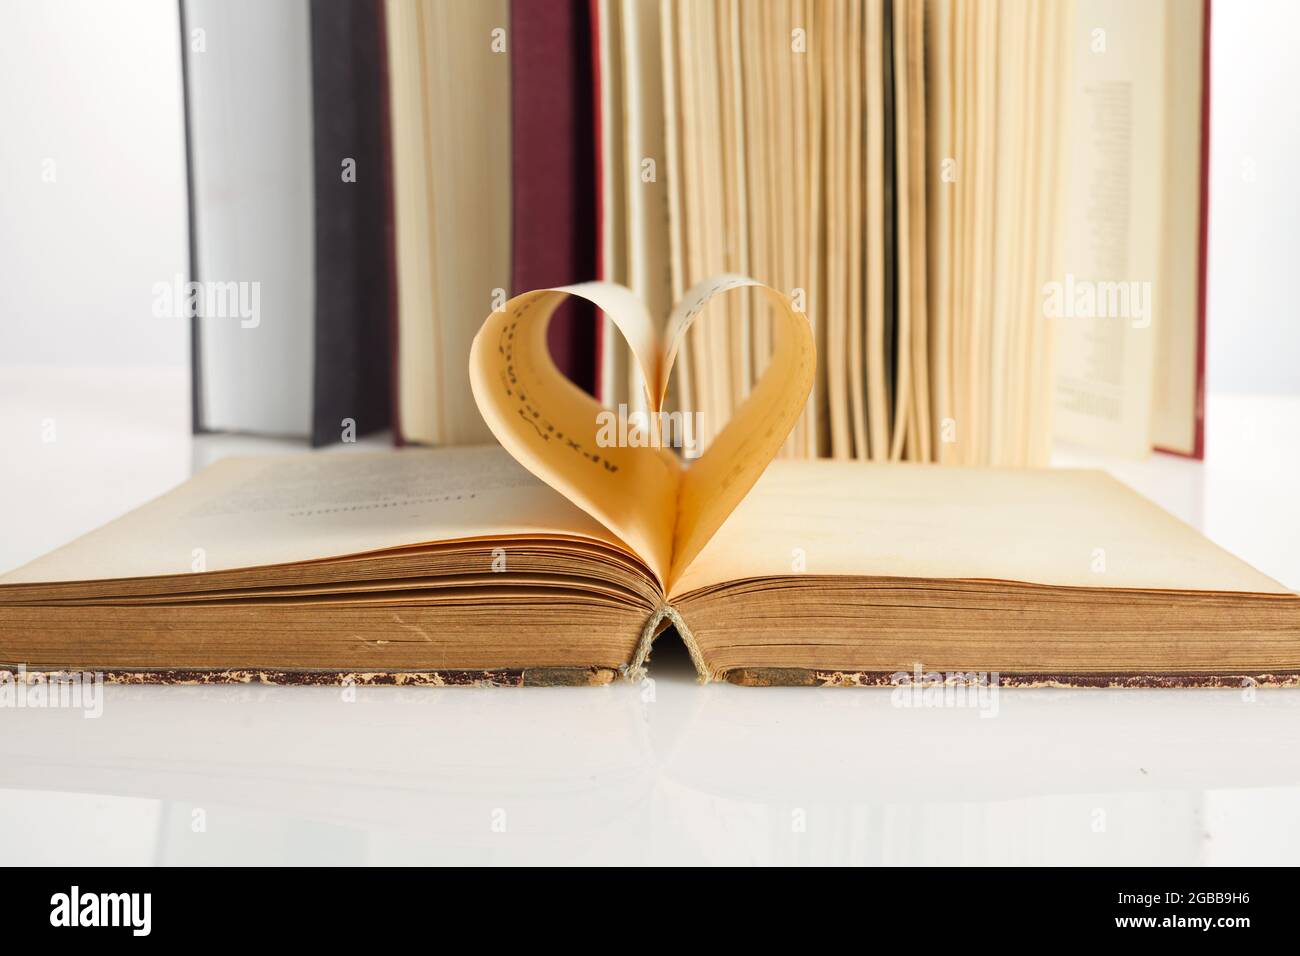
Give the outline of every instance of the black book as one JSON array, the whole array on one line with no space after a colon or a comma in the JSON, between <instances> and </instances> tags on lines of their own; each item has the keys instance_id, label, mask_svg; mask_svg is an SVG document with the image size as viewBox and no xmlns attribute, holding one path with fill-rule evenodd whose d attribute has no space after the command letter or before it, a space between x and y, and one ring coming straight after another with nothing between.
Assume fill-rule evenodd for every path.
<instances>
[{"instance_id":1,"label":"black book","mask_svg":"<svg viewBox=\"0 0 1300 956\"><path fill-rule=\"evenodd\" d=\"M389 250L389 216L383 5L379 0L311 0L314 145L316 298L312 443L317 446L337 442L351 423L357 435L387 428L390 423L392 290Z\"/></svg>"}]
</instances>

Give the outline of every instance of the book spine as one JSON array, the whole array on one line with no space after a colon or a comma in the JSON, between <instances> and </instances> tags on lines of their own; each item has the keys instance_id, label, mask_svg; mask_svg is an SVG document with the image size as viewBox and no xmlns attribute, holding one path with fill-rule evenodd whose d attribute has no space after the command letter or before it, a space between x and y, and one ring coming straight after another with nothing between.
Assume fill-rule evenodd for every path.
<instances>
[{"instance_id":1,"label":"book spine","mask_svg":"<svg viewBox=\"0 0 1300 956\"><path fill-rule=\"evenodd\" d=\"M190 75L190 56L189 31L186 0L177 0L181 48L181 69L183 112L183 128L187 189L188 280L192 282L198 281L197 262L196 198L192 126L192 83ZM203 423L202 388L199 318L193 315L190 319L191 402L191 426L193 434L201 434L205 429Z\"/></svg>"},{"instance_id":2,"label":"book spine","mask_svg":"<svg viewBox=\"0 0 1300 956\"><path fill-rule=\"evenodd\" d=\"M599 0L588 0L590 29L589 55L591 64L592 142L594 209L594 273L596 278L604 278L606 265L604 261L604 205L607 200L602 187L602 172L603 156L601 147L603 132L602 122L600 37L603 27L599 12ZM598 401L608 405L611 399L605 394L606 378L602 367L604 353L607 319L598 309L594 314L595 328L594 337L595 387L593 393Z\"/></svg>"},{"instance_id":3,"label":"book spine","mask_svg":"<svg viewBox=\"0 0 1300 956\"><path fill-rule=\"evenodd\" d=\"M383 71L382 22L378 3L351 3L313 0L310 8L312 53L315 247L315 326L312 443L317 446L338 442L348 421L355 437L389 426L391 362L389 342L391 258L386 236L389 226Z\"/></svg>"},{"instance_id":4,"label":"book spine","mask_svg":"<svg viewBox=\"0 0 1300 956\"><path fill-rule=\"evenodd\" d=\"M381 144L383 159L383 211L387 293L385 302L388 337L389 388L388 392L389 412L395 446L402 447L406 444L400 416L399 346L398 319L399 288L397 264L394 167L392 136L391 76L388 37L388 26L385 0L373 0L377 21L380 71L379 117L381 124Z\"/></svg>"},{"instance_id":5,"label":"book spine","mask_svg":"<svg viewBox=\"0 0 1300 956\"><path fill-rule=\"evenodd\" d=\"M511 81L513 159L512 284L515 292L590 280L596 277L594 158L588 140L592 132L592 65L587 53L592 30L586 5L565 0L514 0L511 5L512 62ZM571 381L590 393L594 391L597 365L594 314L590 307L572 300L563 304L552 319L548 337L555 364Z\"/></svg>"}]
</instances>

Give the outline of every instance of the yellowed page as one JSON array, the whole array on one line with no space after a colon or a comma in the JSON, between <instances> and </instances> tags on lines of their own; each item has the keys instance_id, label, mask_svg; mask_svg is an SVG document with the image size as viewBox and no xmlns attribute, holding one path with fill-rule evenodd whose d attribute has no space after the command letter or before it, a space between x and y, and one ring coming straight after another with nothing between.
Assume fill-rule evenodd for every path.
<instances>
[{"instance_id":1,"label":"yellowed page","mask_svg":"<svg viewBox=\"0 0 1300 956\"><path fill-rule=\"evenodd\" d=\"M781 447L801 414L815 378L816 358L810 323L805 315L794 312L787 297L749 278L723 275L699 284L689 292L669 320L664 368L669 370L686 331L711 297L730 290L753 286L765 294L773 309L773 353L767 369L705 454L684 471L678 500L671 572L665 577L669 583L695 557L752 486ZM666 388L666 375L660 393Z\"/></svg>"},{"instance_id":2,"label":"yellowed page","mask_svg":"<svg viewBox=\"0 0 1300 956\"><path fill-rule=\"evenodd\" d=\"M997 25L997 79L994 93L997 109L993 131L993 152L994 202L991 207L993 222L989 288L991 321L988 328L989 380L986 399L988 409L984 463L998 465L1015 464L1007 457L1007 445L1015 437L1008 426L1013 407L1014 379L1019 370L1011 358L1011 339L1016 319L1013 298L1016 280L1023 263L1018 246L1018 210L1025 205L1029 192L1023 187L1027 181L1021 168L1019 147L1026 107L1027 84L1023 75L1026 40L1022 34L1022 8L1016 0L1003 0Z\"/></svg>"},{"instance_id":3,"label":"yellowed page","mask_svg":"<svg viewBox=\"0 0 1300 956\"><path fill-rule=\"evenodd\" d=\"M509 290L511 282L511 188L510 55L492 50L492 30L509 26L508 0L478 0L474 3L439 3L424 6L427 53L429 124L426 130L435 239L434 304L433 321L440 387L434 408L437 444L476 444L491 438L474 406L464 363L481 314L493 303L494 290Z\"/></svg>"},{"instance_id":4,"label":"yellowed page","mask_svg":"<svg viewBox=\"0 0 1300 956\"><path fill-rule=\"evenodd\" d=\"M401 0L387 0L385 11L389 57L389 80L392 139L393 208L397 278L397 347L398 411L404 437L410 441L431 442L436 438L435 393L438 380L432 316L433 308L433 227L425 128L428 123L423 91L427 88L422 20L423 9Z\"/></svg>"},{"instance_id":5,"label":"yellowed page","mask_svg":"<svg viewBox=\"0 0 1300 956\"><path fill-rule=\"evenodd\" d=\"M717 25L718 33L720 99L719 142L723 176L725 271L750 275L748 208L745 147L747 129L742 94L743 85L738 13L735 0L721 0ZM753 385L751 295L743 294L728 300L731 378L733 401L740 402Z\"/></svg>"},{"instance_id":6,"label":"yellowed page","mask_svg":"<svg viewBox=\"0 0 1300 956\"><path fill-rule=\"evenodd\" d=\"M950 328L951 418L948 423L946 453L941 459L944 464L968 464L973 461L974 409L972 382L976 366L971 349L973 318L971 308L973 249L971 224L974 211L975 177L974 146L976 131L974 68L975 54L975 6L954 1L951 5L953 141L952 257L949 265L952 285L949 314Z\"/></svg>"},{"instance_id":7,"label":"yellowed page","mask_svg":"<svg viewBox=\"0 0 1300 956\"><path fill-rule=\"evenodd\" d=\"M869 456L864 449L858 457L885 460L889 452L889 400L886 392L885 317L884 289L886 264L884 260L884 95L884 0L866 0L865 34L866 132L866 299L866 407L868 426Z\"/></svg>"},{"instance_id":8,"label":"yellowed page","mask_svg":"<svg viewBox=\"0 0 1300 956\"><path fill-rule=\"evenodd\" d=\"M697 42L697 5L678 4L674 7L680 112L685 258L685 270L679 285L686 290L710 272L706 249L706 232L703 201L705 187L702 158L704 147ZM721 418L717 410L714 368L719 360L713 353L706 329L698 326L691 335L686 355L691 363L690 376L696 411L700 414L703 426L702 441L706 447L711 442L715 424Z\"/></svg>"},{"instance_id":9,"label":"yellowed page","mask_svg":"<svg viewBox=\"0 0 1300 956\"><path fill-rule=\"evenodd\" d=\"M622 35L623 3L619 0L597 0L599 67L599 157L600 221L599 225L600 257L599 280L628 285L630 252L628 242L630 231L627 221L629 174L632 164L625 152L625 84ZM617 327L609 317L601 315L601 344L598 358L599 394L611 407L626 402L634 405L638 399L632 379L634 361Z\"/></svg>"},{"instance_id":10,"label":"yellowed page","mask_svg":"<svg viewBox=\"0 0 1300 956\"><path fill-rule=\"evenodd\" d=\"M685 290L685 233L683 219L683 162L681 154L679 60L676 39L676 6L672 0L659 0L660 76L662 82L664 159L661 164L661 175L666 179L668 258L670 301L676 301ZM695 392L691 378L691 363L688 356L679 372L676 385L676 406L683 410L695 410Z\"/></svg>"},{"instance_id":11,"label":"yellowed page","mask_svg":"<svg viewBox=\"0 0 1300 956\"><path fill-rule=\"evenodd\" d=\"M1016 149L1020 165L1017 182L1026 184L1015 212L1014 281L1010 291L1008 350L1007 423L1001 465L1028 465L1029 411L1032 401L1028 388L1033 361L1030 351L1030 330L1037 314L1035 291L1042 281L1036 278L1036 231L1043 212L1036 196L1040 165L1049 147L1040 124L1047 114L1042 97L1044 85L1039 76L1045 44L1042 29L1042 11L1038 5L1018 0L1016 10L1025 54L1019 70L1021 113L1017 124Z\"/></svg>"},{"instance_id":12,"label":"yellowed page","mask_svg":"<svg viewBox=\"0 0 1300 956\"><path fill-rule=\"evenodd\" d=\"M659 382L659 347L655 327L643 306L626 288L609 283L595 282L528 293L512 298L502 311L489 315L472 345L468 371L476 401L489 430L518 461L603 524L629 545L663 579L671 557L673 519L681 469L674 454L661 447L631 447L601 439L603 406L572 383L556 367L550 355L546 338L550 317L569 293L594 303L624 336L646 382ZM659 408L659 391L653 403L646 397L646 407Z\"/></svg>"},{"instance_id":13,"label":"yellowed page","mask_svg":"<svg viewBox=\"0 0 1300 956\"><path fill-rule=\"evenodd\" d=\"M825 48L822 37L819 7L811 0L804 0L804 19L808 49L802 65L808 84L808 137L811 153L804 205L808 212L808 230L805 238L807 287L807 313L812 321L818 354L824 356L828 351L827 323L824 305L824 266L821 236L824 222L823 201L823 154L824 102L821 73L818 62ZM819 363L814 398L805 408L805 426L810 437L810 452L813 457L825 456L830 451L828 393L823 363Z\"/></svg>"},{"instance_id":14,"label":"yellowed page","mask_svg":"<svg viewBox=\"0 0 1300 956\"><path fill-rule=\"evenodd\" d=\"M1052 4L1040 11L1045 19L1043 56L1046 62L1042 83L1047 106L1041 118L1047 121L1043 141L1047 149L1038 186L1039 202L1043 218L1038 239L1035 301L1039 303L1034 312L1030 350L1032 356L1029 463L1034 466L1045 466L1050 459L1054 416L1053 391L1056 372L1056 326L1043 320L1037 291L1049 276L1062 274L1064 230L1057 225L1064 222L1068 196L1066 170L1071 144L1068 137L1069 121L1067 105L1072 73L1070 50L1073 41L1067 24L1073 22L1074 2L1058 5Z\"/></svg>"},{"instance_id":15,"label":"yellowed page","mask_svg":"<svg viewBox=\"0 0 1300 956\"><path fill-rule=\"evenodd\" d=\"M222 460L172 491L65 546L1 577L0 584L138 577L227 570L315 560L427 543L496 536L516 538L534 535L577 536L619 545L618 539L603 526L534 477L496 445L448 450L410 450L353 454L311 454Z\"/></svg>"},{"instance_id":16,"label":"yellowed page","mask_svg":"<svg viewBox=\"0 0 1300 956\"><path fill-rule=\"evenodd\" d=\"M701 208L703 215L704 271L693 279L698 282L709 276L726 270L726 233L722 183L724 178L722 154L724 137L720 117L720 98L717 30L719 11L713 4L691 4L696 17L692 37L696 51L698 126L700 153ZM708 343L710 362L702 376L702 384L710 388L713 401L712 418L706 429L712 442L722 424L732 417L737 396L733 363L731 306L735 303L728 301L721 305L727 316L708 323L702 329Z\"/></svg>"},{"instance_id":17,"label":"yellowed page","mask_svg":"<svg viewBox=\"0 0 1300 956\"><path fill-rule=\"evenodd\" d=\"M884 56L892 58L894 66L894 148L896 228L895 257L897 327L895 339L896 370L892 431L888 458L895 461L902 459L910 421L915 412L912 402L911 332L912 320L912 248L910 194L911 190L911 171L909 163L910 95L910 79L907 62L909 28L905 0L897 0L893 7L892 49L885 49Z\"/></svg>"},{"instance_id":18,"label":"yellowed page","mask_svg":"<svg viewBox=\"0 0 1300 956\"><path fill-rule=\"evenodd\" d=\"M866 217L864 198L863 127L864 82L863 77L864 28L861 1L853 0L848 9L846 76L841 81L847 101L847 149L848 161L844 177L847 200L843 210L847 221L847 296L844 321L848 330L848 387L853 429L853 447L850 453L836 457L866 457L868 427L866 420L866 373L864 359L865 300L864 295L864 236ZM842 205L832 198L833 208Z\"/></svg>"},{"instance_id":19,"label":"yellowed page","mask_svg":"<svg viewBox=\"0 0 1300 956\"><path fill-rule=\"evenodd\" d=\"M947 464L952 460L954 448L953 436L952 357L951 353L954 251L953 228L956 189L955 160L953 87L954 57L950 0L928 0L926 7L926 41L931 54L924 59L927 76L927 153L929 164L925 185L928 216L927 261L931 308L929 314L930 329L929 374L932 393L930 430L934 443L934 460Z\"/></svg>"},{"instance_id":20,"label":"yellowed page","mask_svg":"<svg viewBox=\"0 0 1300 956\"><path fill-rule=\"evenodd\" d=\"M823 53L825 89L827 93L826 158L828 199L826 248L828 341L836 344L822 356L829 393L831 452L836 459L847 459L853 455L852 386L847 377L852 366L850 351L857 340L850 325L859 319L850 313L846 300L847 270L853 266L847 255L846 201L836 201L839 196L846 196L847 125L845 104L847 67L844 50L846 35L844 0L831 0L827 5L827 43Z\"/></svg>"},{"instance_id":21,"label":"yellowed page","mask_svg":"<svg viewBox=\"0 0 1300 956\"><path fill-rule=\"evenodd\" d=\"M928 311L926 250L927 217L926 208L926 125L927 99L925 87L924 38L924 0L908 0L909 29L907 63L910 91L908 135L908 159L910 172L908 201L912 209L909 228L911 239L909 278L911 284L913 405L909 434L910 460L932 461L930 407Z\"/></svg>"},{"instance_id":22,"label":"yellowed page","mask_svg":"<svg viewBox=\"0 0 1300 956\"><path fill-rule=\"evenodd\" d=\"M745 203L749 225L747 244L749 268L747 274L769 277L773 275L775 219L768 197L775 158L762 144L767 142L769 104L764 93L765 68L767 60L763 26L766 9L750 4L742 4L737 8L741 37L738 48L743 68L742 83L746 129L754 148L745 149L747 198ZM757 374L765 365L771 349L769 306L763 296L753 295L751 299L752 330L749 340L750 354L747 359L753 374Z\"/></svg>"},{"instance_id":23,"label":"yellowed page","mask_svg":"<svg viewBox=\"0 0 1300 956\"><path fill-rule=\"evenodd\" d=\"M479 408L492 433L521 464L606 526L665 582L694 556L750 488L784 442L801 413L815 375L815 353L807 316L795 313L785 296L747 277L722 274L693 286L669 318L662 340L643 306L627 289L607 283L587 283L523 294L486 319L470 351L469 374ZM671 436L659 430L671 369L688 333L710 299L730 290L755 288L766 296L775 313L773 357L764 375L702 456L686 469L669 447ZM567 295L578 295L594 303L619 327L638 361L644 380L654 384L645 402L651 411L642 439L610 432L611 413L565 378L552 362L545 340L550 316ZM681 419L665 423L680 432Z\"/></svg>"},{"instance_id":24,"label":"yellowed page","mask_svg":"<svg viewBox=\"0 0 1300 956\"><path fill-rule=\"evenodd\" d=\"M799 184L795 179L797 172L795 156L799 118L796 113L794 87L795 56L791 48L793 17L792 0L781 0L769 4L773 11L774 34L771 39L774 55L770 77L775 86L774 109L778 123L769 142L776 155L780 174L776 196L778 213L776 237L779 250L778 270L770 277L764 277L786 296L796 287L802 287L805 278L799 274L798 215ZM801 414L781 452L784 456L799 456L805 443L805 423Z\"/></svg>"},{"instance_id":25,"label":"yellowed page","mask_svg":"<svg viewBox=\"0 0 1300 956\"><path fill-rule=\"evenodd\" d=\"M992 379L993 286L996 270L995 252L996 186L997 73L1002 51L998 47L998 23L1002 12L995 4L974 4L975 55L970 67L975 78L974 91L975 111L967 186L973 194L972 216L968 224L968 241L970 245L970 359L972 366L968 420L961 423L969 440L967 464L989 464Z\"/></svg>"},{"instance_id":26,"label":"yellowed page","mask_svg":"<svg viewBox=\"0 0 1300 956\"><path fill-rule=\"evenodd\" d=\"M667 314L673 302L669 268L668 203L666 180L658 168L665 158L664 92L658 0L622 0L621 29L622 33L624 165L619 169L625 180L626 218L627 285L646 305L651 315L657 317ZM628 387L628 401L637 409L645 386L633 366ZM609 329L609 337L618 338L615 329Z\"/></svg>"},{"instance_id":27,"label":"yellowed page","mask_svg":"<svg viewBox=\"0 0 1300 956\"><path fill-rule=\"evenodd\" d=\"M1044 292L1044 308L1057 328L1055 427L1056 437L1116 454L1143 456L1151 450L1156 345L1165 300L1160 278L1165 180L1165 81L1167 0L1133 3L1122 0L1079 0L1072 28L1073 85L1070 92L1069 181L1064 270ZM1179 163L1195 161L1193 155L1173 157Z\"/></svg>"},{"instance_id":28,"label":"yellowed page","mask_svg":"<svg viewBox=\"0 0 1300 956\"><path fill-rule=\"evenodd\" d=\"M755 577L807 574L992 579L1062 586L1285 593L1286 588L1242 562L1166 512L1100 471L941 468L921 464L774 461L750 494L670 591L670 599L712 585Z\"/></svg>"},{"instance_id":29,"label":"yellowed page","mask_svg":"<svg viewBox=\"0 0 1300 956\"><path fill-rule=\"evenodd\" d=\"M807 50L808 34L811 29L806 0L794 0L790 12L789 46L794 47L794 30L804 30L804 52L791 51L788 55L793 76L793 126L792 133L794 176L791 187L794 196L795 224L793 234L795 253L793 289L803 289L805 311L813 322L814 338L817 329L811 302L812 287L810 222L815 214L807 196L815 154L809 138L811 105L810 98L810 79L816 69L809 64L810 56ZM817 390L815 385L814 390L795 429L800 441L795 457L811 458L818 456ZM752 274L749 269L740 269L747 274Z\"/></svg>"},{"instance_id":30,"label":"yellowed page","mask_svg":"<svg viewBox=\"0 0 1300 956\"><path fill-rule=\"evenodd\" d=\"M1168 9L1166 21L1168 51L1166 59L1166 89L1172 92L1165 104L1165 149L1170 160L1165 167L1160 283L1163 305L1157 336L1151 438L1155 447L1190 454L1195 451L1198 404L1203 400L1198 379L1197 356L1200 334L1199 284L1202 163L1201 99L1203 82L1204 9L1202 0L1187 0Z\"/></svg>"}]
</instances>

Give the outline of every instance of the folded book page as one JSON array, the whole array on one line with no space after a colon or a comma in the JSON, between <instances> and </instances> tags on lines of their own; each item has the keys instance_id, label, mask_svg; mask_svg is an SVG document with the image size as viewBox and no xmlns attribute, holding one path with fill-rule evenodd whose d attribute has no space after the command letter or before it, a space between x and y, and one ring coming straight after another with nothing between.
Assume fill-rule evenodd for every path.
<instances>
[{"instance_id":1,"label":"folded book page","mask_svg":"<svg viewBox=\"0 0 1300 956\"><path fill-rule=\"evenodd\" d=\"M609 283L593 282L521 294L488 317L473 344L470 359L470 380L482 415L499 441L521 464L602 523L648 564L666 589L708 541L774 458L803 410L815 373L815 352L810 324L780 292L737 274L707 278L690 290L674 311L662 337L643 306L626 288ZM769 298L774 312L773 355L765 373L700 459L686 463L672 449L674 435L688 434L681 421L663 413L672 365L690 328L713 296L739 288L754 288ZM610 429L612 412L568 381L551 360L546 343L547 322L566 295L577 295L594 303L624 335L648 388L647 403L651 413L640 427Z\"/></svg>"}]
</instances>

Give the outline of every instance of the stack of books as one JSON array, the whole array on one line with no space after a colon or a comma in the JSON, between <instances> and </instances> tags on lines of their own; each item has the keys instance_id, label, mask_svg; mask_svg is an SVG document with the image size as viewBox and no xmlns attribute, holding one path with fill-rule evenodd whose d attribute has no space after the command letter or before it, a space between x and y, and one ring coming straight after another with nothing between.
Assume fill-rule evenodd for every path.
<instances>
[{"instance_id":1,"label":"stack of books","mask_svg":"<svg viewBox=\"0 0 1300 956\"><path fill-rule=\"evenodd\" d=\"M815 385L782 455L992 465L1045 464L1055 437L1125 455L1160 448L1199 458L1203 450L1205 208L1209 5L1203 0L1032 2L1028 0L699 0L358 0L351 3L184 0L195 276L213 306L206 284L257 285L259 316L205 314L196 318L195 427L311 436L317 444L392 426L400 444L460 445L491 440L472 400L465 361L481 320L519 292L597 278L628 286L660 320L694 283L717 272L748 274L781 291L812 322L820 363ZM705 448L738 410L771 358L771 306L751 291L714 304L721 317L690 332L669 393L669 407L698 415ZM551 323L550 353L567 378L609 406L645 410L644 381L619 330L589 305L568 303Z\"/></svg>"}]
</instances>

